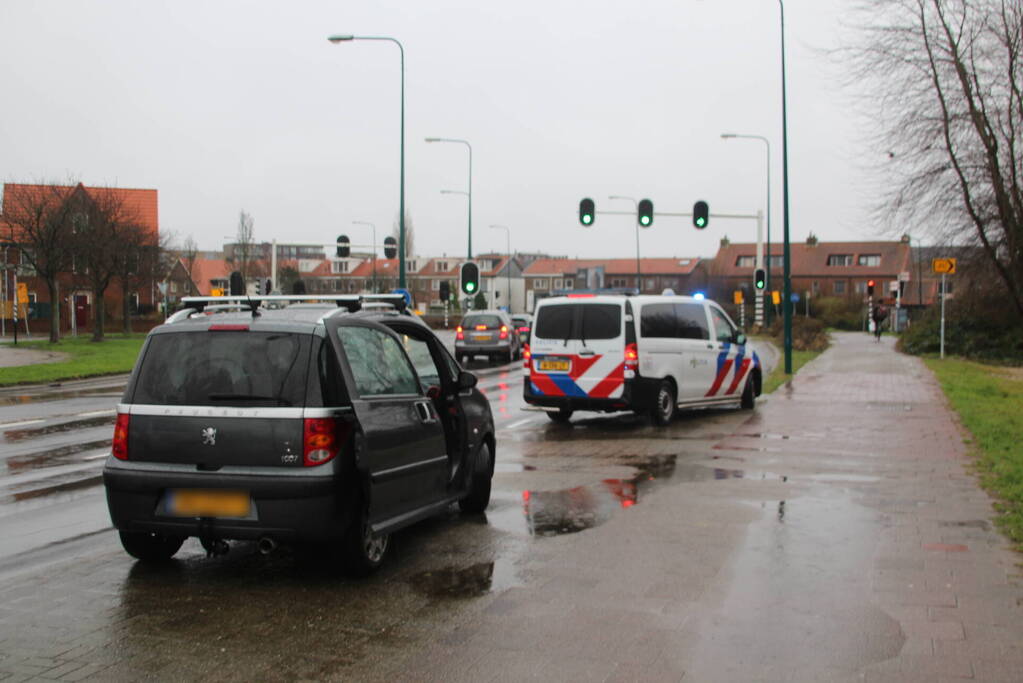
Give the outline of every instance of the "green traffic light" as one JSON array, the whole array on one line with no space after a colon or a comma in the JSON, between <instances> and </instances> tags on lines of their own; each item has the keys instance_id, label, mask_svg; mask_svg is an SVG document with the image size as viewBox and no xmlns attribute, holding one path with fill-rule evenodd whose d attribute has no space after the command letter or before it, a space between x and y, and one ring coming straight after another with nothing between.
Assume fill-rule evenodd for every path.
<instances>
[{"instance_id":1,"label":"green traffic light","mask_svg":"<svg viewBox=\"0 0 1023 683\"><path fill-rule=\"evenodd\" d=\"M641 218L641 224L645 226L646 225L650 224L650 219L645 216Z\"/></svg>"},{"instance_id":2,"label":"green traffic light","mask_svg":"<svg viewBox=\"0 0 1023 683\"><path fill-rule=\"evenodd\" d=\"M701 218L697 218L696 224L700 227L701 227L705 225L705 219Z\"/></svg>"},{"instance_id":3,"label":"green traffic light","mask_svg":"<svg viewBox=\"0 0 1023 683\"><path fill-rule=\"evenodd\" d=\"M467 282L465 287L467 291L471 293L475 288L475 284L471 282Z\"/></svg>"},{"instance_id":4,"label":"green traffic light","mask_svg":"<svg viewBox=\"0 0 1023 683\"><path fill-rule=\"evenodd\" d=\"M582 220L584 224L588 225L593 222L592 221L592 216L590 215L584 215Z\"/></svg>"}]
</instances>

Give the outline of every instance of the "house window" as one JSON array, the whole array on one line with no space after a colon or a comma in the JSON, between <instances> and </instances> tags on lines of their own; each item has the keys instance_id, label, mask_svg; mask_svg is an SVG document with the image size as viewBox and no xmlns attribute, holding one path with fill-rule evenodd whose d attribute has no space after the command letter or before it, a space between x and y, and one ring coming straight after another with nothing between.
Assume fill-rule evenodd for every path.
<instances>
[{"instance_id":1,"label":"house window","mask_svg":"<svg viewBox=\"0 0 1023 683\"><path fill-rule=\"evenodd\" d=\"M132 315L137 315L139 312L139 306L140 302L138 293L131 293L129 296L129 310Z\"/></svg>"},{"instance_id":2,"label":"house window","mask_svg":"<svg viewBox=\"0 0 1023 683\"><path fill-rule=\"evenodd\" d=\"M814 295L819 295L820 291L820 282L818 281L813 281L812 284L811 289Z\"/></svg>"},{"instance_id":3,"label":"house window","mask_svg":"<svg viewBox=\"0 0 1023 683\"><path fill-rule=\"evenodd\" d=\"M333 261L333 268L332 272L336 274L349 272L350 264L348 261Z\"/></svg>"},{"instance_id":4,"label":"house window","mask_svg":"<svg viewBox=\"0 0 1023 683\"><path fill-rule=\"evenodd\" d=\"M406 261L406 270L409 271L413 271L417 270L416 264L416 260L409 260L411 261Z\"/></svg>"},{"instance_id":5,"label":"house window","mask_svg":"<svg viewBox=\"0 0 1023 683\"><path fill-rule=\"evenodd\" d=\"M769 262L771 268L778 268L783 267L784 261L783 255L771 255Z\"/></svg>"},{"instance_id":6,"label":"house window","mask_svg":"<svg viewBox=\"0 0 1023 683\"><path fill-rule=\"evenodd\" d=\"M574 280L569 278L566 278L564 282L564 289L569 290L574 289Z\"/></svg>"},{"instance_id":7,"label":"house window","mask_svg":"<svg viewBox=\"0 0 1023 683\"><path fill-rule=\"evenodd\" d=\"M851 254L829 254L827 261L827 266L851 266L853 262Z\"/></svg>"},{"instance_id":8,"label":"house window","mask_svg":"<svg viewBox=\"0 0 1023 683\"><path fill-rule=\"evenodd\" d=\"M611 281L611 287L616 288L623 288L627 286L627 281L623 278L613 278Z\"/></svg>"},{"instance_id":9,"label":"house window","mask_svg":"<svg viewBox=\"0 0 1023 683\"><path fill-rule=\"evenodd\" d=\"M169 284L170 289L170 293L175 294L177 294L178 290L178 283L175 281L171 281Z\"/></svg>"},{"instance_id":10,"label":"house window","mask_svg":"<svg viewBox=\"0 0 1023 683\"><path fill-rule=\"evenodd\" d=\"M846 290L846 285L845 281L835 281L833 284L833 290L834 294L839 295L845 294Z\"/></svg>"},{"instance_id":11,"label":"house window","mask_svg":"<svg viewBox=\"0 0 1023 683\"><path fill-rule=\"evenodd\" d=\"M656 289L656 279L647 279L645 287L648 291L652 291Z\"/></svg>"},{"instance_id":12,"label":"house window","mask_svg":"<svg viewBox=\"0 0 1023 683\"><path fill-rule=\"evenodd\" d=\"M547 290L549 286L549 283L547 279L536 279L533 283L534 289L539 290Z\"/></svg>"},{"instance_id":13,"label":"house window","mask_svg":"<svg viewBox=\"0 0 1023 683\"><path fill-rule=\"evenodd\" d=\"M553 280L553 286L554 290L558 290L563 289L563 279L559 278Z\"/></svg>"},{"instance_id":14,"label":"house window","mask_svg":"<svg viewBox=\"0 0 1023 683\"><path fill-rule=\"evenodd\" d=\"M754 268L756 264L756 257L752 255L742 255L737 257L735 266L743 268Z\"/></svg>"},{"instance_id":15,"label":"house window","mask_svg":"<svg viewBox=\"0 0 1023 683\"><path fill-rule=\"evenodd\" d=\"M867 290L866 282L860 281L855 283L855 292L858 294L865 294Z\"/></svg>"},{"instance_id":16,"label":"house window","mask_svg":"<svg viewBox=\"0 0 1023 683\"><path fill-rule=\"evenodd\" d=\"M439 272L445 272L449 270L449 263L446 261L436 261L436 270Z\"/></svg>"},{"instance_id":17,"label":"house window","mask_svg":"<svg viewBox=\"0 0 1023 683\"><path fill-rule=\"evenodd\" d=\"M876 267L881 265L881 256L878 254L860 254L857 259L857 265L862 266L871 266Z\"/></svg>"},{"instance_id":18,"label":"house window","mask_svg":"<svg viewBox=\"0 0 1023 683\"><path fill-rule=\"evenodd\" d=\"M434 291L439 291L440 287L440 280L431 280L431 289Z\"/></svg>"}]
</instances>

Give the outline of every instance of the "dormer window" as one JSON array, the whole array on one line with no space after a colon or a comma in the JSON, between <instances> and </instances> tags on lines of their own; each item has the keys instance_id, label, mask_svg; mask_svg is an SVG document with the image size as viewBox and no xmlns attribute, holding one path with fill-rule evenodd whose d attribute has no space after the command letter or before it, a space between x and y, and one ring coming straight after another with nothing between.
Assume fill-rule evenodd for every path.
<instances>
[{"instance_id":1,"label":"dormer window","mask_svg":"<svg viewBox=\"0 0 1023 683\"><path fill-rule=\"evenodd\" d=\"M827 262L827 266L849 266L853 265L853 258L851 254L829 254Z\"/></svg>"},{"instance_id":2,"label":"dormer window","mask_svg":"<svg viewBox=\"0 0 1023 683\"><path fill-rule=\"evenodd\" d=\"M859 254L857 261L857 265L862 266L869 266L876 267L881 265L881 254Z\"/></svg>"},{"instance_id":3,"label":"dormer window","mask_svg":"<svg viewBox=\"0 0 1023 683\"><path fill-rule=\"evenodd\" d=\"M756 264L756 257L752 255L741 255L737 257L735 266L743 268L754 268Z\"/></svg>"}]
</instances>

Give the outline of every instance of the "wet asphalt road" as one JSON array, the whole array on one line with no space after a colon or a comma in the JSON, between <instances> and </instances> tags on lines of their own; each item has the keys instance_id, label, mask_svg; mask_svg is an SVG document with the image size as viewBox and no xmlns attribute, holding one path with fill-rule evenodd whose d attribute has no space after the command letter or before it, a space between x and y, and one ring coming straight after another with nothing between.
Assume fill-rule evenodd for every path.
<instances>
[{"instance_id":1,"label":"wet asphalt road","mask_svg":"<svg viewBox=\"0 0 1023 683\"><path fill-rule=\"evenodd\" d=\"M122 551L107 515L100 477L120 393L117 379L69 384L37 392L8 391L0 399L0 674L68 680L125 680L151 676L169 681L205 677L222 680L368 678L388 670L388 652L413 652L452 621L471 624L480 598L523 588L535 572L555 562L553 539L593 533L638 509L657 488L683 482L711 482L759 475L713 453L715 446L752 419L750 413L736 410L698 411L682 415L666 430L652 426L647 418L624 413L609 416L584 413L569 425L552 424L542 412L523 412L521 363L500 366L476 360L470 363L491 403L497 425L497 460L492 503L486 515L464 516L455 510L396 534L390 560L378 575L360 582L340 578L284 547L270 556L258 555L253 544L235 543L227 556L208 559L196 540L189 540L168 568L138 566ZM599 541L628 563L630 538L614 532ZM467 680L489 679L499 671L469 673ZM572 578L566 575L559 595L572 594ZM667 517L653 523L670 526L676 522ZM453 657L458 651L457 637L449 645Z\"/></svg>"}]
</instances>

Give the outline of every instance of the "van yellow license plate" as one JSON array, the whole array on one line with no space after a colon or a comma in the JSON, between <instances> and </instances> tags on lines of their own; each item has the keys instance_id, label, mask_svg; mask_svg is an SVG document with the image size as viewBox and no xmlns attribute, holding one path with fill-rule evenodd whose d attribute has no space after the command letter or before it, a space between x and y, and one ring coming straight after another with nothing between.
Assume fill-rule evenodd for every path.
<instances>
[{"instance_id":1,"label":"van yellow license plate","mask_svg":"<svg viewBox=\"0 0 1023 683\"><path fill-rule=\"evenodd\" d=\"M174 490L170 492L169 509L171 514L184 517L248 517L251 510L251 502L249 494L243 491L221 490Z\"/></svg>"},{"instance_id":2,"label":"van yellow license plate","mask_svg":"<svg viewBox=\"0 0 1023 683\"><path fill-rule=\"evenodd\" d=\"M540 371L549 371L568 372L570 369L570 361L565 359L543 359L545 360L540 360L538 366Z\"/></svg>"}]
</instances>

